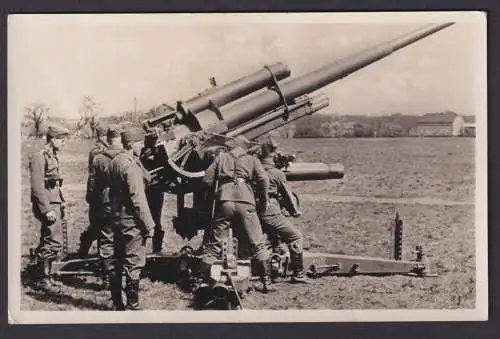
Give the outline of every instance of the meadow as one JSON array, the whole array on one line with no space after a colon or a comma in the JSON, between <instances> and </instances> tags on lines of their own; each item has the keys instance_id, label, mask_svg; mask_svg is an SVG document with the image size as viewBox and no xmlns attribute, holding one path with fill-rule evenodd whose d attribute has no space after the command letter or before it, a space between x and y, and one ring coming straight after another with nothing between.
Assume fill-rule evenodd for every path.
<instances>
[{"instance_id":1,"label":"meadow","mask_svg":"<svg viewBox=\"0 0 500 339\"><path fill-rule=\"evenodd\" d=\"M297 155L297 161L340 162L345 166L345 177L341 180L290 183L301 199L302 217L291 220L305 234L307 250L389 258L391 254L391 221L398 211L405 224L403 257L409 259L415 258L412 251L418 243L423 245L432 271L440 276L426 279L403 276L373 277L364 276L344 277L325 277L315 280L309 285L292 285L284 281L277 284L278 292L266 295L257 292L247 295L243 301L246 309L377 309L412 308L451 309L475 307L475 225L474 210L475 176L474 159L475 153L474 138L375 138L369 139L291 139L283 141L282 148ZM69 245L70 251L77 251L80 233L87 227L87 205L84 200L88 151L93 143L88 140L69 140L60 157L65 180L64 189L67 202ZM110 310L109 293L98 288L99 280L90 277L78 284L66 285L58 296L49 296L28 286L21 287L22 298L21 308L35 310ZM23 145L22 164L22 210L21 225L9 225L22 229L23 265L30 247L35 247L38 241L39 225L32 215L29 193L28 155L40 148L40 141L26 140ZM144 279L141 283L141 305L144 309L159 310L189 309L192 296L173 285ZM174 252L186 243L174 232L170 220L175 212L175 197L168 197L164 217L166 232L165 244L168 252ZM197 248L200 241L198 237L187 243Z\"/></svg>"}]
</instances>

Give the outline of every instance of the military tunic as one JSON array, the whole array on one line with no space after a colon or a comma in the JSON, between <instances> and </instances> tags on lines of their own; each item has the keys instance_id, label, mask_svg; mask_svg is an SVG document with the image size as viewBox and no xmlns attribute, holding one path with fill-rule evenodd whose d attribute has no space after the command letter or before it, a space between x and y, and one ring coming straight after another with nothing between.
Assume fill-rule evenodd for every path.
<instances>
[{"instance_id":1,"label":"military tunic","mask_svg":"<svg viewBox=\"0 0 500 339\"><path fill-rule=\"evenodd\" d=\"M115 239L114 244L115 256L112 265L119 274L124 270L127 280L139 280L141 271L145 264L145 239L151 236L155 224L151 215L145 194L144 179L144 174L141 168L137 165L133 155L124 151L114 157L110 166L110 175L111 183L110 198L112 206L112 213L115 230Z\"/></svg>"},{"instance_id":2,"label":"military tunic","mask_svg":"<svg viewBox=\"0 0 500 339\"><path fill-rule=\"evenodd\" d=\"M95 229L95 236L98 240L99 257L103 260L104 268L104 273L108 273L111 267L110 261L113 255L114 249L114 239L111 204L110 197L110 171L112 159L122 151L122 147L110 146L110 147L94 157L89 176L88 192L94 197L96 204L101 212L99 219L99 223Z\"/></svg>"},{"instance_id":3,"label":"military tunic","mask_svg":"<svg viewBox=\"0 0 500 339\"><path fill-rule=\"evenodd\" d=\"M61 220L63 209L64 198L61 190L62 178L60 171L59 159L56 154L52 151L51 147L47 145L39 152L32 155L30 159L31 193L32 208L35 216L41 223L41 233L39 245L36 252L38 257L42 259L55 260L62 249L62 228ZM53 222L48 221L46 215L49 211L53 211L56 215L56 220Z\"/></svg>"},{"instance_id":4,"label":"military tunic","mask_svg":"<svg viewBox=\"0 0 500 339\"><path fill-rule=\"evenodd\" d=\"M232 226L236 234L240 234L249 241L251 254L259 261L264 261L268 259L268 254L265 244L265 240L256 211L256 200L252 187L252 182L256 183L256 193L260 203L264 205L267 203L268 179L264 169L258 159L246 153L242 148L237 147L228 153L220 153L206 171L203 181L210 186L218 181L218 189L216 193L215 219L211 228L206 251L213 256L219 256L221 249L221 244L227 233L228 228Z\"/></svg>"},{"instance_id":5,"label":"military tunic","mask_svg":"<svg viewBox=\"0 0 500 339\"><path fill-rule=\"evenodd\" d=\"M289 201L293 202L292 193L288 187L285 174L280 170L275 167L273 159L269 157L262 160L262 165L266 170L269 177L269 191L270 203L265 211L259 214L259 216L263 231L272 239L279 237L282 241L288 245L292 257L303 253L303 237L300 231L282 214L280 205L277 199L280 196L284 197ZM297 205L291 204L291 214L297 213Z\"/></svg>"},{"instance_id":6,"label":"military tunic","mask_svg":"<svg viewBox=\"0 0 500 339\"><path fill-rule=\"evenodd\" d=\"M88 215L89 219L89 226L82 234L80 238L83 247L87 251L93 241L97 239L101 230L103 224L104 212L102 207L103 203L98 189L93 185L95 180L93 178L95 171L93 167L93 162L95 157L105 151L107 147L102 142L98 141L90 152L88 157L89 161L89 173L87 183L86 201L89 205Z\"/></svg>"}]
</instances>

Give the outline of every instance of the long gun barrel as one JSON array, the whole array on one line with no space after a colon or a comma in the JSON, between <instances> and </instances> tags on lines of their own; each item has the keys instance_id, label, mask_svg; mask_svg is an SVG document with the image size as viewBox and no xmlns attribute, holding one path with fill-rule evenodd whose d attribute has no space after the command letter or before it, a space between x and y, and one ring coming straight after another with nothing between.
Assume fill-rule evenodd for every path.
<instances>
[{"instance_id":1,"label":"long gun barrel","mask_svg":"<svg viewBox=\"0 0 500 339\"><path fill-rule=\"evenodd\" d=\"M277 63L267 66L263 69L219 87L214 87L199 95L191 98L183 102L181 101L177 102L177 111L173 111L154 118L149 119L144 122L144 128L149 129L169 119L174 119L176 123L190 123L189 119L190 115L195 114L212 106L210 105L222 106L263 88L272 85L275 81L284 79L292 74L290 70L284 63Z\"/></svg>"},{"instance_id":2,"label":"long gun barrel","mask_svg":"<svg viewBox=\"0 0 500 339\"><path fill-rule=\"evenodd\" d=\"M377 46L366 49L354 55L346 57L316 70L280 84L279 88L269 89L262 93L227 105L219 110L218 114L224 121L229 129L233 128L262 114L283 105L291 104L295 98L310 93L347 76L352 73L386 57L392 53L451 25L454 23L445 23L422 28L393 39ZM210 110L204 110L197 114L197 118L200 122L200 127L209 127L214 121L214 112Z\"/></svg>"}]
</instances>

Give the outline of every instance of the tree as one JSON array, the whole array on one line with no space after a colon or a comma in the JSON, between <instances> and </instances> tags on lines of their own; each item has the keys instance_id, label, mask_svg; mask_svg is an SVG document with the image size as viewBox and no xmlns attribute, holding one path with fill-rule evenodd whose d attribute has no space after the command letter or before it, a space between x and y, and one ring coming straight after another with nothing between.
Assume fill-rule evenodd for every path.
<instances>
[{"instance_id":1,"label":"tree","mask_svg":"<svg viewBox=\"0 0 500 339\"><path fill-rule=\"evenodd\" d=\"M94 138L96 130L98 123L97 119L100 110L99 105L95 102L91 96L84 96L80 110L80 120L77 125L77 129L79 130L83 128L88 125L91 131L92 138Z\"/></svg>"},{"instance_id":2,"label":"tree","mask_svg":"<svg viewBox=\"0 0 500 339\"><path fill-rule=\"evenodd\" d=\"M50 113L50 107L49 107L43 103L37 103L25 108L25 118L31 123L33 123L35 135L38 138L40 138L42 134L41 131L41 127L44 121L46 121Z\"/></svg>"}]
</instances>

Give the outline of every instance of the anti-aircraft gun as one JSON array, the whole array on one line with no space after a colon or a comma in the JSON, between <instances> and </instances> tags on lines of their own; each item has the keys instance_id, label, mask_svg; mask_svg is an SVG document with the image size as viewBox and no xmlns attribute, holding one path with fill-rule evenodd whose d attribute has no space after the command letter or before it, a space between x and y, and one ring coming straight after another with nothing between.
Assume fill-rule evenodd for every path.
<instances>
[{"instance_id":1,"label":"anti-aircraft gun","mask_svg":"<svg viewBox=\"0 0 500 339\"><path fill-rule=\"evenodd\" d=\"M289 79L291 70L283 63L268 65L260 70L224 85L214 87L201 94L187 100L177 102L176 107L165 106L165 113L145 121L143 126L147 134L143 142L144 150L141 161L152 177L151 185L177 197L177 215L173 220L175 231L186 238L191 238L200 230L204 230L210 223L213 216L211 192L199 184L204 172L219 151L223 151L227 141L239 135L247 137L251 142L250 149L259 138L280 127L321 110L329 105L329 98L324 94L316 91L388 56L392 53L439 31L454 23L429 25L400 36L297 77ZM426 275L422 248L417 249L417 261L402 261L401 254L402 223L398 215L394 223L396 228L395 254L393 259L372 258L320 253L306 253L304 257L305 265L313 276L325 274L411 274L422 276ZM342 164L306 163L292 162L293 158L283 155L280 160L289 181L341 179L345 173ZM246 279L241 277L240 262L223 259L219 266L210 268L209 276L214 285L230 284L235 291L240 290ZM189 264L195 257L191 249L184 248L179 255L152 254L149 258L149 265L160 265L170 260L180 260L182 273L190 272ZM272 266L276 275L285 275L288 269L286 257L278 255L273 257ZM54 274L63 274L66 269L77 267L77 260L53 263ZM192 195L192 206L186 206L186 195Z\"/></svg>"},{"instance_id":2,"label":"anti-aircraft gun","mask_svg":"<svg viewBox=\"0 0 500 339\"><path fill-rule=\"evenodd\" d=\"M180 234L188 238L193 237L195 229L204 229L206 223L210 222L207 206L210 198L199 183L199 180L217 152L223 148L226 141L236 136L243 135L253 141L273 130L325 108L329 105L329 98L324 93L312 94L317 90L343 78L377 61L386 57L392 53L451 25L450 23L427 26L334 62L293 79L287 79L291 73L288 67L282 63L265 66L263 69L222 86L209 89L204 93L184 101L179 101L176 108L169 108L163 115L144 121L144 127L149 133L145 141L146 148L152 148L147 154L156 154L153 158L142 159L145 166L154 177L153 185L162 185L164 191L178 195L178 214L174 221L174 227ZM344 170L342 164L323 164L291 163L285 170L288 180L322 180L343 178ZM184 207L184 196L189 193L193 194L192 208Z\"/></svg>"}]
</instances>

